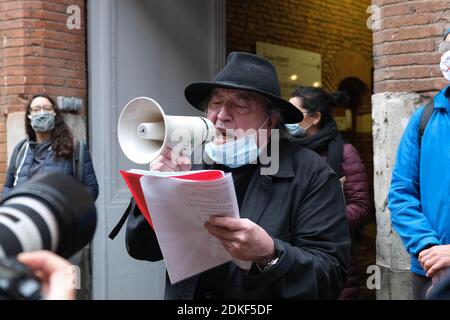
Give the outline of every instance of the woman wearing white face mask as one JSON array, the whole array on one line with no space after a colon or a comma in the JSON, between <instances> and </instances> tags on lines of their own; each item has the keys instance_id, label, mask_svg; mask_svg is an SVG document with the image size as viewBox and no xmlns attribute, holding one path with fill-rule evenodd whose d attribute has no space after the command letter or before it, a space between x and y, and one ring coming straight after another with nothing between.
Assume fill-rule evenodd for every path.
<instances>
[{"instance_id":1,"label":"woman wearing white face mask","mask_svg":"<svg viewBox=\"0 0 450 320\"><path fill-rule=\"evenodd\" d=\"M348 97L344 92L337 92L331 95L319 88L309 87L300 87L293 92L290 102L298 108L304 115L304 120L298 124L287 124L286 126L289 132L300 141L302 145L316 152L324 158L341 179L343 186L346 202L346 213L353 240L356 229L362 226L364 220L369 214L369 202L368 183L365 168L357 151L352 145L344 142L332 115L332 110L334 106L347 103ZM340 298L345 300L357 298L359 289L358 266L356 247L352 245L347 281L344 289L341 293Z\"/></svg>"},{"instance_id":2,"label":"woman wearing white face mask","mask_svg":"<svg viewBox=\"0 0 450 320\"><path fill-rule=\"evenodd\" d=\"M87 147L81 143L75 143L73 136L56 104L52 98L45 94L37 94L31 98L26 108L25 119L25 126L27 138L18 143L13 151L7 173L6 179L2 193L3 198L11 189L37 175L56 171L72 175L85 185L95 199L98 197L98 185L91 159ZM75 157L78 157L79 161L74 161Z\"/></svg>"}]
</instances>

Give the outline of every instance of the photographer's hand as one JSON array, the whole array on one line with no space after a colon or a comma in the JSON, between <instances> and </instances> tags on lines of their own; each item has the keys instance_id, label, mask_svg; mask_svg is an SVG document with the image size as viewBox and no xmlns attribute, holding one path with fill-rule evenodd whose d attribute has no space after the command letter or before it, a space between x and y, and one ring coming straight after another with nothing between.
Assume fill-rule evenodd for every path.
<instances>
[{"instance_id":1,"label":"photographer's hand","mask_svg":"<svg viewBox=\"0 0 450 320\"><path fill-rule=\"evenodd\" d=\"M68 261L53 253L48 251L37 251L33 252L22 253L18 255L17 260L29 267L42 281L42 289L44 297L48 300L71 300L75 299L75 295L74 284L76 280L76 275L73 271L73 266Z\"/></svg>"}]
</instances>

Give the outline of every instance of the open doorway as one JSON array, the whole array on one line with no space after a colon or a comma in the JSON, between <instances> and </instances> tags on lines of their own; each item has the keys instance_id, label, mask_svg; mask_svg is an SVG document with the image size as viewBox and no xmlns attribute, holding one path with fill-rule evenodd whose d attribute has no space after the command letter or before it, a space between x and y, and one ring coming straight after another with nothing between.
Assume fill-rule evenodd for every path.
<instances>
[{"instance_id":1,"label":"open doorway","mask_svg":"<svg viewBox=\"0 0 450 320\"><path fill-rule=\"evenodd\" d=\"M372 30L366 25L370 15L367 10L371 4L371 0L353 1L324 1L320 2L309 0L278 1L274 0L255 1L226 0L226 52L243 51L256 53L256 44L260 42L295 49L300 49L312 54L320 54L321 81L316 83L330 93L339 90L346 91L350 96L351 105L348 111L343 110L344 122L348 124L341 131L346 141L353 144L358 151L365 166L369 182L371 205L370 217L356 239L359 248L360 262L360 299L375 299L375 290L369 290L366 285L368 274L366 274L367 266L375 264L376 252L375 242L376 228L373 201L373 146L371 112L371 101L373 77ZM296 79L301 81L302 74L296 74Z\"/></svg>"}]
</instances>

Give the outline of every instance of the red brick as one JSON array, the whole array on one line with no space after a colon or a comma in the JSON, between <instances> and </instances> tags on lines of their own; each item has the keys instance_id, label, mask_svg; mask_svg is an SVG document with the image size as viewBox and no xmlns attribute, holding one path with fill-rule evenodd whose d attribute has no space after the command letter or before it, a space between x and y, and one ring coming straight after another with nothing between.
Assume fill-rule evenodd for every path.
<instances>
[{"instance_id":1,"label":"red brick","mask_svg":"<svg viewBox=\"0 0 450 320\"><path fill-rule=\"evenodd\" d=\"M438 36L442 36L442 29L440 25L428 25L426 26L422 26L406 27L399 29L394 29L382 31L374 33L373 39L373 43L376 44L387 42L403 40L420 39L427 39L431 37Z\"/></svg>"},{"instance_id":2,"label":"red brick","mask_svg":"<svg viewBox=\"0 0 450 320\"><path fill-rule=\"evenodd\" d=\"M21 112L25 111L25 106L23 105L8 105L6 108L6 114L16 113L17 112ZM37 92L42 92L40 91L34 91Z\"/></svg>"},{"instance_id":3,"label":"red brick","mask_svg":"<svg viewBox=\"0 0 450 320\"><path fill-rule=\"evenodd\" d=\"M413 14L415 10L414 6L411 3L407 2L404 2L396 4L387 6L381 8L381 14L383 17L396 16L404 16Z\"/></svg>"},{"instance_id":4,"label":"red brick","mask_svg":"<svg viewBox=\"0 0 450 320\"><path fill-rule=\"evenodd\" d=\"M21 18L20 20L4 21L3 21L1 25L2 27L1 29L3 33L6 30L12 30L23 29L24 27L24 22Z\"/></svg>"},{"instance_id":5,"label":"red brick","mask_svg":"<svg viewBox=\"0 0 450 320\"><path fill-rule=\"evenodd\" d=\"M45 39L43 42L43 46L46 48L54 49L65 50L78 53L84 53L85 51L85 47L83 43L75 43L71 42L57 41Z\"/></svg>"},{"instance_id":6,"label":"red brick","mask_svg":"<svg viewBox=\"0 0 450 320\"><path fill-rule=\"evenodd\" d=\"M86 88L86 82L84 80L78 79L66 79L65 84L65 86L72 88L79 88L81 89Z\"/></svg>"},{"instance_id":7,"label":"red brick","mask_svg":"<svg viewBox=\"0 0 450 320\"><path fill-rule=\"evenodd\" d=\"M43 48L28 46L29 47L25 47L7 48L3 49L3 58L5 59L9 58L22 57L27 55L31 55L36 56L42 55L43 51Z\"/></svg>"},{"instance_id":8,"label":"red brick","mask_svg":"<svg viewBox=\"0 0 450 320\"><path fill-rule=\"evenodd\" d=\"M27 56L22 59L21 65L33 67L36 66L41 66L53 68L63 68L73 70L79 70L83 71L86 70L85 60L75 61L64 59L60 59L52 57L46 57Z\"/></svg>"},{"instance_id":9,"label":"red brick","mask_svg":"<svg viewBox=\"0 0 450 320\"><path fill-rule=\"evenodd\" d=\"M433 65L431 66L412 66L391 68L381 69L376 69L374 75L374 81L378 82L379 81L397 79L414 79L435 78L441 76L441 72L438 65Z\"/></svg>"},{"instance_id":10,"label":"red brick","mask_svg":"<svg viewBox=\"0 0 450 320\"><path fill-rule=\"evenodd\" d=\"M24 94L25 92L25 87L23 86L5 86L4 89L5 89L4 92L6 95L15 95Z\"/></svg>"},{"instance_id":11,"label":"red brick","mask_svg":"<svg viewBox=\"0 0 450 320\"><path fill-rule=\"evenodd\" d=\"M428 65L432 64L434 65L438 65L440 61L441 54L437 52L432 52L428 53L422 53L404 54L390 55L388 56L374 57L374 66L376 69L383 68L391 66L418 65Z\"/></svg>"},{"instance_id":12,"label":"red brick","mask_svg":"<svg viewBox=\"0 0 450 320\"><path fill-rule=\"evenodd\" d=\"M26 30L22 29L17 29L5 30L1 29L0 32L3 35L1 36L8 39L17 38L24 38L26 35Z\"/></svg>"},{"instance_id":13,"label":"red brick","mask_svg":"<svg viewBox=\"0 0 450 320\"><path fill-rule=\"evenodd\" d=\"M450 2L447 0L434 0L432 1L420 1L415 2L413 6L414 6L415 12L419 13L418 14L426 12L441 12L450 9Z\"/></svg>"},{"instance_id":14,"label":"red brick","mask_svg":"<svg viewBox=\"0 0 450 320\"><path fill-rule=\"evenodd\" d=\"M374 46L374 55L377 56L406 53L417 52L431 52L436 50L436 42L432 39L424 39L422 40L400 41L396 42L386 43Z\"/></svg>"},{"instance_id":15,"label":"red brick","mask_svg":"<svg viewBox=\"0 0 450 320\"><path fill-rule=\"evenodd\" d=\"M27 74L37 76L46 76L59 77L67 79L80 79L85 77L85 71L67 69L63 68L59 68L40 66L25 66L21 67L12 67L4 69L4 73L9 76L20 75Z\"/></svg>"},{"instance_id":16,"label":"red brick","mask_svg":"<svg viewBox=\"0 0 450 320\"><path fill-rule=\"evenodd\" d=\"M2 1L0 4L0 11L5 11L21 9L38 9L42 8L43 4L41 1L7 1L9 2Z\"/></svg>"},{"instance_id":17,"label":"red brick","mask_svg":"<svg viewBox=\"0 0 450 320\"><path fill-rule=\"evenodd\" d=\"M35 76L29 75L25 77L25 81L24 84L27 85L36 85L55 86L65 86L65 79L56 77L42 76Z\"/></svg>"},{"instance_id":18,"label":"red brick","mask_svg":"<svg viewBox=\"0 0 450 320\"><path fill-rule=\"evenodd\" d=\"M13 58L3 58L3 68L5 68L11 66L20 66L22 65L24 60L23 57L15 57Z\"/></svg>"},{"instance_id":19,"label":"red brick","mask_svg":"<svg viewBox=\"0 0 450 320\"><path fill-rule=\"evenodd\" d=\"M400 3L406 1L404 0L372 0L372 4L378 6L383 6L391 4L395 4Z\"/></svg>"},{"instance_id":20,"label":"red brick","mask_svg":"<svg viewBox=\"0 0 450 320\"><path fill-rule=\"evenodd\" d=\"M406 16L398 17L400 16L391 17L387 17L382 20L382 26L384 30L388 29L397 28L396 31L399 28L410 26L414 26L430 24L435 21L435 14L423 14L421 15L416 15Z\"/></svg>"},{"instance_id":21,"label":"red brick","mask_svg":"<svg viewBox=\"0 0 450 320\"><path fill-rule=\"evenodd\" d=\"M438 78L422 79L416 79L415 81L393 80L380 82L376 82L374 86L375 90L375 93L388 92L416 92L437 91L443 88L448 84L443 77Z\"/></svg>"}]
</instances>

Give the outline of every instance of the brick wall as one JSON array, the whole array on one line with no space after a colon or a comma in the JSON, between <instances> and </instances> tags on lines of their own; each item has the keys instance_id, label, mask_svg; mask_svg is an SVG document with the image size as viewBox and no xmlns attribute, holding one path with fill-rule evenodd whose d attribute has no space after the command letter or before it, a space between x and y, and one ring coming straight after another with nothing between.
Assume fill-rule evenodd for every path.
<instances>
[{"instance_id":1,"label":"brick wall","mask_svg":"<svg viewBox=\"0 0 450 320\"><path fill-rule=\"evenodd\" d=\"M342 50L356 51L366 58L369 64L372 60L372 32L367 26L366 22L370 15L366 9L371 5L370 0L285 0L281 1L275 0L227 0L226 14L227 18L227 51L242 51L255 52L255 41L261 41L316 52L322 54L323 86L328 89L334 90L337 84L333 83L333 73L334 69L331 65ZM371 65L367 66L370 71Z\"/></svg>"},{"instance_id":2,"label":"brick wall","mask_svg":"<svg viewBox=\"0 0 450 320\"><path fill-rule=\"evenodd\" d=\"M52 96L72 96L86 99L86 69L85 0L22 1L12 1L0 0L0 155L0 186L4 182L6 167L6 118L9 114L24 110L27 99L35 93L44 92ZM66 24L69 16L66 12L69 5L77 5L81 10L81 28L69 30Z\"/></svg>"},{"instance_id":3,"label":"brick wall","mask_svg":"<svg viewBox=\"0 0 450 320\"><path fill-rule=\"evenodd\" d=\"M439 68L440 55L437 49L442 37L444 29L450 26L450 0L419 1L415 0L373 0L373 4L380 7L381 19L381 29L374 32L373 36L374 50L374 87L375 93L390 92L416 92L425 96L430 96L447 84L442 75Z\"/></svg>"}]
</instances>

